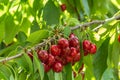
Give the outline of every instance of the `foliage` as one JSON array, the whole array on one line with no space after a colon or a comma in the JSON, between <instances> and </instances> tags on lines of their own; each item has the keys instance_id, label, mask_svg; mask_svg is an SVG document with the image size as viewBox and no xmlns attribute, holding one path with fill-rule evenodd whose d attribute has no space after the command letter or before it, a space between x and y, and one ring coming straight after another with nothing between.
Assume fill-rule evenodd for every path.
<instances>
[{"instance_id":1,"label":"foliage","mask_svg":"<svg viewBox=\"0 0 120 80\"><path fill-rule=\"evenodd\" d=\"M120 33L120 27L119 20L112 20L102 25L98 25L96 24L85 27L82 27L75 30L71 30L71 27L88 22L95 20L104 20L108 19L113 16L119 15L120 13L119 8L120 10L120 1L118 0L0 0L0 59L3 59L7 57L13 56L20 53L23 53L23 56L16 59L11 60L7 62L0 63L0 80L82 80L82 76L78 71L82 64L84 62L84 66L83 71L85 75L84 78L86 80L118 80L120 77L120 58L119 60L120 52L120 42L118 42L118 36ZM36 52L33 53L33 61L31 60L24 50L32 48L37 44L38 44L52 37L55 33L56 28L60 30L60 34L62 34L67 38L69 37L68 36L71 32L75 33L78 37L81 44L84 39L89 39L89 40L97 45L97 51L95 55L93 55L83 56L83 51L81 51L81 60L78 62L73 66L70 64L64 67L63 71L59 73L56 73L52 71L45 73L44 72L43 66L37 56ZM62 12L60 5L64 3L65 5L66 3L66 10ZM72 72L73 69L76 73L77 71L77 75L74 79L74 76ZM95 28L100 26L100 28L96 30L94 30ZM46 46L42 48L46 48ZM82 50L82 45L81 47Z\"/></svg>"}]
</instances>

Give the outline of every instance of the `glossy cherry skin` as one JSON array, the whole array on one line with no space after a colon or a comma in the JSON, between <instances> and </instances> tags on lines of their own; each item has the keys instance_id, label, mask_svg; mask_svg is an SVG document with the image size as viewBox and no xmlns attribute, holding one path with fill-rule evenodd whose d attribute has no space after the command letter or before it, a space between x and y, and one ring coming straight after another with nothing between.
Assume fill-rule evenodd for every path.
<instances>
[{"instance_id":1,"label":"glossy cherry skin","mask_svg":"<svg viewBox=\"0 0 120 80\"><path fill-rule=\"evenodd\" d=\"M84 40L82 44L83 44L83 50L88 52L89 54L90 46L91 42L88 40Z\"/></svg>"},{"instance_id":2,"label":"glossy cherry skin","mask_svg":"<svg viewBox=\"0 0 120 80\"><path fill-rule=\"evenodd\" d=\"M53 56L57 56L60 55L61 51L60 47L57 45L53 45L50 47L51 53Z\"/></svg>"},{"instance_id":3,"label":"glossy cherry skin","mask_svg":"<svg viewBox=\"0 0 120 80\"><path fill-rule=\"evenodd\" d=\"M67 39L63 38L62 38L58 40L58 44L61 48L65 48L69 47L69 41Z\"/></svg>"},{"instance_id":4,"label":"glossy cherry skin","mask_svg":"<svg viewBox=\"0 0 120 80\"><path fill-rule=\"evenodd\" d=\"M48 52L45 50L40 50L38 53L38 57L41 61L45 63L48 59Z\"/></svg>"},{"instance_id":5,"label":"glossy cherry skin","mask_svg":"<svg viewBox=\"0 0 120 80\"><path fill-rule=\"evenodd\" d=\"M97 50L97 48L95 44L91 44L90 47L90 54L95 54Z\"/></svg>"},{"instance_id":6,"label":"glossy cherry skin","mask_svg":"<svg viewBox=\"0 0 120 80\"><path fill-rule=\"evenodd\" d=\"M59 62L55 62L53 66L52 67L53 71L58 73L62 71L63 67L63 65Z\"/></svg>"},{"instance_id":7,"label":"glossy cherry skin","mask_svg":"<svg viewBox=\"0 0 120 80\"><path fill-rule=\"evenodd\" d=\"M79 42L77 38L75 37L71 38L70 37L69 43L70 47L77 47L79 44Z\"/></svg>"},{"instance_id":8,"label":"glossy cherry skin","mask_svg":"<svg viewBox=\"0 0 120 80\"><path fill-rule=\"evenodd\" d=\"M55 57L51 54L48 55L47 65L51 66L50 67L54 64L55 60Z\"/></svg>"}]
</instances>

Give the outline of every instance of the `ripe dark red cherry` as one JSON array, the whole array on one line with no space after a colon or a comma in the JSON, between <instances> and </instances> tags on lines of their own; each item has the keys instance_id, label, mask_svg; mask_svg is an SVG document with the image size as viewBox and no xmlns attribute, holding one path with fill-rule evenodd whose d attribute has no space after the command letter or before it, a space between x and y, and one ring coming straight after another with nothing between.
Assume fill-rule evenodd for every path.
<instances>
[{"instance_id":1,"label":"ripe dark red cherry","mask_svg":"<svg viewBox=\"0 0 120 80\"><path fill-rule=\"evenodd\" d=\"M76 62L80 60L80 53L77 53L77 54L74 59L74 62Z\"/></svg>"},{"instance_id":2,"label":"ripe dark red cherry","mask_svg":"<svg viewBox=\"0 0 120 80\"><path fill-rule=\"evenodd\" d=\"M73 60L73 58L71 56L67 56L66 59L67 63L74 61Z\"/></svg>"},{"instance_id":3,"label":"ripe dark red cherry","mask_svg":"<svg viewBox=\"0 0 120 80\"><path fill-rule=\"evenodd\" d=\"M69 47L65 48L64 47L61 51L61 55L66 57L66 56L70 55L71 51Z\"/></svg>"},{"instance_id":4,"label":"ripe dark red cherry","mask_svg":"<svg viewBox=\"0 0 120 80\"><path fill-rule=\"evenodd\" d=\"M45 63L48 59L48 55L47 51L43 50L42 50L38 52L38 57L41 61Z\"/></svg>"},{"instance_id":5,"label":"ripe dark red cherry","mask_svg":"<svg viewBox=\"0 0 120 80\"><path fill-rule=\"evenodd\" d=\"M62 11L65 11L66 9L66 4L61 4L63 5L60 5Z\"/></svg>"},{"instance_id":6,"label":"ripe dark red cherry","mask_svg":"<svg viewBox=\"0 0 120 80\"><path fill-rule=\"evenodd\" d=\"M55 60L54 56L51 54L49 54L48 57L47 65L52 66L54 64Z\"/></svg>"},{"instance_id":7,"label":"ripe dark red cherry","mask_svg":"<svg viewBox=\"0 0 120 80\"><path fill-rule=\"evenodd\" d=\"M82 44L83 44L83 50L89 52L90 48L90 44L91 44L89 40L84 40Z\"/></svg>"},{"instance_id":8,"label":"ripe dark red cherry","mask_svg":"<svg viewBox=\"0 0 120 80\"><path fill-rule=\"evenodd\" d=\"M120 43L120 33L118 36L118 40Z\"/></svg>"},{"instance_id":9,"label":"ripe dark red cherry","mask_svg":"<svg viewBox=\"0 0 120 80\"><path fill-rule=\"evenodd\" d=\"M61 51L60 47L57 45L52 45L50 49L51 49L51 54L55 56L56 56L60 55Z\"/></svg>"},{"instance_id":10,"label":"ripe dark red cherry","mask_svg":"<svg viewBox=\"0 0 120 80\"><path fill-rule=\"evenodd\" d=\"M63 38L62 38L58 40L58 44L61 48L65 48L69 47L69 41L67 39Z\"/></svg>"},{"instance_id":11,"label":"ripe dark red cherry","mask_svg":"<svg viewBox=\"0 0 120 80\"><path fill-rule=\"evenodd\" d=\"M75 37L71 38L70 37L69 43L70 47L77 47L79 44L79 42L77 38Z\"/></svg>"},{"instance_id":12,"label":"ripe dark red cherry","mask_svg":"<svg viewBox=\"0 0 120 80\"><path fill-rule=\"evenodd\" d=\"M60 62L56 62L56 64L55 62L52 68L54 72L58 72L57 73L62 71L63 67L63 66Z\"/></svg>"},{"instance_id":13,"label":"ripe dark red cherry","mask_svg":"<svg viewBox=\"0 0 120 80\"><path fill-rule=\"evenodd\" d=\"M73 58L77 55L77 51L76 48L72 47L70 48L71 50L71 55L69 55L73 57Z\"/></svg>"},{"instance_id":14,"label":"ripe dark red cherry","mask_svg":"<svg viewBox=\"0 0 120 80\"><path fill-rule=\"evenodd\" d=\"M95 44L91 44L90 47L90 54L95 54L97 49L97 48Z\"/></svg>"}]
</instances>

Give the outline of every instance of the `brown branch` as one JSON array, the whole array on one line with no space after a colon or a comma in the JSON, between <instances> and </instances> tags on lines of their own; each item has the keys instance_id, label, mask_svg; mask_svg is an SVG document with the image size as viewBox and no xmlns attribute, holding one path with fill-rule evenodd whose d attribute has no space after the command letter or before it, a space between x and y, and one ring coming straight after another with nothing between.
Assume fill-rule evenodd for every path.
<instances>
[{"instance_id":1,"label":"brown branch","mask_svg":"<svg viewBox=\"0 0 120 80\"><path fill-rule=\"evenodd\" d=\"M117 16L103 20L98 20L86 23L78 25L78 26L71 27L71 30L73 30L77 29L81 27L84 27L89 26L93 24L104 24L110 21L115 20L120 20L120 15ZM0 60L0 63L5 63L3 62L9 61L13 59L18 58L24 55L22 54L24 53L19 53L21 54L17 54L13 56L5 58ZM35 50L46 45L46 42L50 42L54 41L54 38L50 38L52 39L48 39L48 40L36 45L30 49L34 49Z\"/></svg>"}]
</instances>

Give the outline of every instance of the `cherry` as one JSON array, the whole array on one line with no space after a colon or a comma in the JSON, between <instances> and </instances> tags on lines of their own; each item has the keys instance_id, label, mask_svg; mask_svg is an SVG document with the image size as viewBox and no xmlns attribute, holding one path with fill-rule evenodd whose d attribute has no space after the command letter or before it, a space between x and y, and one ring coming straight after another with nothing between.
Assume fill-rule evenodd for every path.
<instances>
[{"instance_id":1,"label":"cherry","mask_svg":"<svg viewBox=\"0 0 120 80\"><path fill-rule=\"evenodd\" d=\"M50 47L51 53L51 54L55 56L60 55L61 51L60 47L57 45L53 45Z\"/></svg>"},{"instance_id":2,"label":"cherry","mask_svg":"<svg viewBox=\"0 0 120 80\"><path fill-rule=\"evenodd\" d=\"M56 64L55 62L52 68L54 72L58 72L57 73L62 71L63 67L63 66L60 62L56 62Z\"/></svg>"},{"instance_id":3,"label":"cherry","mask_svg":"<svg viewBox=\"0 0 120 80\"><path fill-rule=\"evenodd\" d=\"M75 62L76 62L80 60L80 53L79 53L75 56L74 61Z\"/></svg>"},{"instance_id":4,"label":"cherry","mask_svg":"<svg viewBox=\"0 0 120 80\"><path fill-rule=\"evenodd\" d=\"M69 38L74 38L75 36L72 32L69 36Z\"/></svg>"},{"instance_id":5,"label":"cherry","mask_svg":"<svg viewBox=\"0 0 120 80\"><path fill-rule=\"evenodd\" d=\"M97 49L97 48L95 44L91 44L90 47L90 54L95 54Z\"/></svg>"},{"instance_id":6,"label":"cherry","mask_svg":"<svg viewBox=\"0 0 120 80\"><path fill-rule=\"evenodd\" d=\"M77 37L73 37L72 39L71 37L69 41L70 47L77 47L79 45L79 41L78 41Z\"/></svg>"},{"instance_id":7,"label":"cherry","mask_svg":"<svg viewBox=\"0 0 120 80\"><path fill-rule=\"evenodd\" d=\"M73 58L71 56L67 56L66 59L67 63L74 61L73 60Z\"/></svg>"},{"instance_id":8,"label":"cherry","mask_svg":"<svg viewBox=\"0 0 120 80\"><path fill-rule=\"evenodd\" d=\"M42 63L44 67L44 70L46 73L50 71L51 68L49 68L51 67L46 64Z\"/></svg>"},{"instance_id":9,"label":"cherry","mask_svg":"<svg viewBox=\"0 0 120 80\"><path fill-rule=\"evenodd\" d=\"M77 47L75 47L78 53L80 52L80 46L78 44Z\"/></svg>"},{"instance_id":10,"label":"cherry","mask_svg":"<svg viewBox=\"0 0 120 80\"><path fill-rule=\"evenodd\" d=\"M66 56L70 55L71 51L69 47L65 48L64 47L61 51L61 56L67 57Z\"/></svg>"},{"instance_id":11,"label":"cherry","mask_svg":"<svg viewBox=\"0 0 120 80\"><path fill-rule=\"evenodd\" d=\"M118 36L118 40L120 43L120 33Z\"/></svg>"},{"instance_id":12,"label":"cherry","mask_svg":"<svg viewBox=\"0 0 120 80\"><path fill-rule=\"evenodd\" d=\"M61 48L65 48L69 47L69 41L67 39L63 38L62 38L58 40L58 44Z\"/></svg>"},{"instance_id":13,"label":"cherry","mask_svg":"<svg viewBox=\"0 0 120 80\"><path fill-rule=\"evenodd\" d=\"M38 53L38 57L42 62L46 62L48 59L48 55L47 51L43 50L40 50Z\"/></svg>"},{"instance_id":14,"label":"cherry","mask_svg":"<svg viewBox=\"0 0 120 80\"><path fill-rule=\"evenodd\" d=\"M90 48L90 44L91 44L89 40L84 40L82 44L83 44L83 50L89 52Z\"/></svg>"},{"instance_id":15,"label":"cherry","mask_svg":"<svg viewBox=\"0 0 120 80\"><path fill-rule=\"evenodd\" d=\"M54 64L55 60L54 56L51 54L48 55L47 65L52 66Z\"/></svg>"},{"instance_id":16,"label":"cherry","mask_svg":"<svg viewBox=\"0 0 120 80\"><path fill-rule=\"evenodd\" d=\"M61 4L63 5L60 5L62 11L65 11L66 9L66 4Z\"/></svg>"},{"instance_id":17,"label":"cherry","mask_svg":"<svg viewBox=\"0 0 120 80\"><path fill-rule=\"evenodd\" d=\"M77 51L76 48L72 47L70 48L71 50L71 54L70 54L73 58L77 55Z\"/></svg>"}]
</instances>

